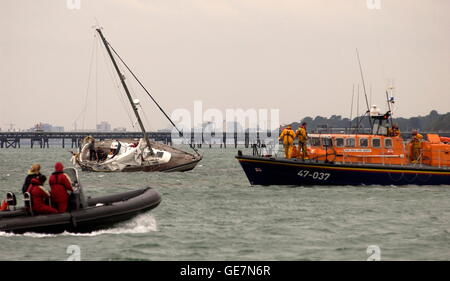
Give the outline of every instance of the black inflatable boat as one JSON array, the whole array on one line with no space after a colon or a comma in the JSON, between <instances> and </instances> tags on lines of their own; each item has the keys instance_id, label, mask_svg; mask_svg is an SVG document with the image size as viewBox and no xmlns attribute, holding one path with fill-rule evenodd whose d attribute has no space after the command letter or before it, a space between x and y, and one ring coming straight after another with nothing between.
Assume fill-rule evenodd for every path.
<instances>
[{"instance_id":1,"label":"black inflatable boat","mask_svg":"<svg viewBox=\"0 0 450 281\"><path fill-rule=\"evenodd\" d=\"M158 206L161 201L161 196L157 191L151 188L147 188L116 194L93 198L84 198L82 187L78 180L77 171L71 167L63 171L71 178L74 187L74 191L71 196L69 205L70 211L65 213L44 215L34 215L30 210L29 201L25 201L25 207L15 210L6 211L0 212L0 231L18 233L32 232L41 233L60 233L65 231L79 233L84 233L106 228L118 223L129 219L141 213L152 209Z\"/></svg>"}]
</instances>

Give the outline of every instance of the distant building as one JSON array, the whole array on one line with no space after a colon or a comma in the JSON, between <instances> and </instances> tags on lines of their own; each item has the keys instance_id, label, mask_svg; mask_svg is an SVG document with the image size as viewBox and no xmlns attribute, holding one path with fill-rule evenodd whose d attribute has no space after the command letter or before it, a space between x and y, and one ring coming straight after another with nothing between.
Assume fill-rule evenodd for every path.
<instances>
[{"instance_id":1,"label":"distant building","mask_svg":"<svg viewBox=\"0 0 450 281\"><path fill-rule=\"evenodd\" d=\"M54 126L50 124L46 123L38 123L33 127L25 131L42 132L64 132L64 127L62 126Z\"/></svg>"},{"instance_id":2,"label":"distant building","mask_svg":"<svg viewBox=\"0 0 450 281\"><path fill-rule=\"evenodd\" d=\"M52 132L64 132L64 127L62 126L53 126L52 128Z\"/></svg>"},{"instance_id":3,"label":"distant building","mask_svg":"<svg viewBox=\"0 0 450 281\"><path fill-rule=\"evenodd\" d=\"M51 124L45 123L40 123L39 126L40 130L44 131L49 132L52 130L53 126Z\"/></svg>"},{"instance_id":4,"label":"distant building","mask_svg":"<svg viewBox=\"0 0 450 281\"><path fill-rule=\"evenodd\" d=\"M113 131L116 132L126 132L126 128L124 127L116 127L118 128L114 128Z\"/></svg>"},{"instance_id":5,"label":"distant building","mask_svg":"<svg viewBox=\"0 0 450 281\"><path fill-rule=\"evenodd\" d=\"M106 121L102 121L101 123L96 125L96 130L100 132L107 132L111 131L111 125L110 123Z\"/></svg>"}]
</instances>

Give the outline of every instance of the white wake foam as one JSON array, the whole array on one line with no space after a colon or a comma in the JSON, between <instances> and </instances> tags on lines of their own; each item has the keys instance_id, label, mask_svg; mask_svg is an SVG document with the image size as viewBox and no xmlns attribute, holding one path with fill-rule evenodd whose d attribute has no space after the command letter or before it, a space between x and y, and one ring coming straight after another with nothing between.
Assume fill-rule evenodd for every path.
<instances>
[{"instance_id":1,"label":"white wake foam","mask_svg":"<svg viewBox=\"0 0 450 281\"><path fill-rule=\"evenodd\" d=\"M129 221L125 222L119 224L114 227L102 230L95 231L90 233L76 233L64 232L60 234L51 234L31 233L17 234L2 232L0 232L0 237L24 237L41 238L45 238L61 236L96 236L106 234L133 234L148 233L153 231L157 231L157 225L156 220L151 213L144 213L136 217Z\"/></svg>"},{"instance_id":2,"label":"white wake foam","mask_svg":"<svg viewBox=\"0 0 450 281\"><path fill-rule=\"evenodd\" d=\"M101 230L96 231L89 233L73 233L65 232L60 235L73 236L95 236L105 234L131 234L146 233L154 231L157 231L157 226L156 219L149 213L145 213L147 214L142 214L134 218L130 221L119 224L112 228Z\"/></svg>"}]
</instances>

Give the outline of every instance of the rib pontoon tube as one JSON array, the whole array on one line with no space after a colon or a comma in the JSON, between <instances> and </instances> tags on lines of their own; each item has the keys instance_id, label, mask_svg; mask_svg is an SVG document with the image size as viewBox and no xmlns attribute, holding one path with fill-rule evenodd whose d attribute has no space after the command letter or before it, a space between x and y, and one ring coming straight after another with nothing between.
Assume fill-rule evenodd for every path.
<instances>
[{"instance_id":1,"label":"rib pontoon tube","mask_svg":"<svg viewBox=\"0 0 450 281\"><path fill-rule=\"evenodd\" d=\"M32 215L23 208L17 210L0 212L0 231L18 233L32 232L41 233L60 233L65 231L78 233L89 232L109 227L129 219L139 214L157 207L161 201L161 195L154 189L149 187L142 189L110 195L100 197L83 199L82 192L82 188L78 181L77 173L74 168L65 169L66 174L70 176L74 185L78 191L73 193L72 199L76 198L77 200L70 200L71 211L65 213L42 215Z\"/></svg>"},{"instance_id":2,"label":"rib pontoon tube","mask_svg":"<svg viewBox=\"0 0 450 281\"><path fill-rule=\"evenodd\" d=\"M157 191L151 188L143 189L102 197L88 199L88 207L74 211L60 214L38 215L31 216L23 209L12 211L0 212L0 231L19 233L30 232L45 233L78 232L83 233L105 228L129 219L143 212L153 209L160 203L161 197Z\"/></svg>"}]
</instances>

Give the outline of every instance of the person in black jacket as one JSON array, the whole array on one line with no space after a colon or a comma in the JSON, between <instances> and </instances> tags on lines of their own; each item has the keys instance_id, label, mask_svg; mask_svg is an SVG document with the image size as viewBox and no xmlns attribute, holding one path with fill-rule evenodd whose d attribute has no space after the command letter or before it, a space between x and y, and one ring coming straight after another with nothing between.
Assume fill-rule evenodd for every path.
<instances>
[{"instance_id":1,"label":"person in black jacket","mask_svg":"<svg viewBox=\"0 0 450 281\"><path fill-rule=\"evenodd\" d=\"M37 178L43 184L46 180L46 176L41 174L40 171L41 166L38 164L33 164L30 170L29 170L24 183L22 187L22 193L28 192L27 191L31 183L31 181L33 178Z\"/></svg>"}]
</instances>

